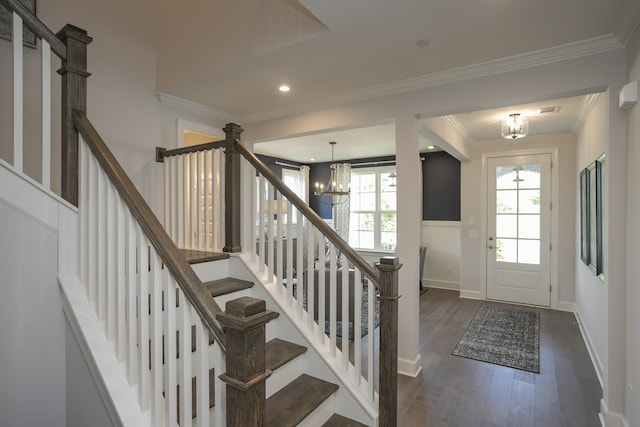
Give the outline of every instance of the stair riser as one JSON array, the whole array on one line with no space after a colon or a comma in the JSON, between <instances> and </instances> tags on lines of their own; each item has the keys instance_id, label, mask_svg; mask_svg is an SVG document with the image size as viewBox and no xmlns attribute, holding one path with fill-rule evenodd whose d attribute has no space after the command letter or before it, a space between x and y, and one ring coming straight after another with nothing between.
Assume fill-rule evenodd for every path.
<instances>
[{"instance_id":1,"label":"stair riser","mask_svg":"<svg viewBox=\"0 0 640 427\"><path fill-rule=\"evenodd\" d=\"M227 259L225 260L221 260L210 262L190 265L202 282L206 282L216 280L223 279L231 276L230 269L230 265L231 259Z\"/></svg>"},{"instance_id":2,"label":"stair riser","mask_svg":"<svg viewBox=\"0 0 640 427\"><path fill-rule=\"evenodd\" d=\"M304 373L304 354L303 354L274 371L271 376L267 379L266 386L266 396L269 397L292 381L303 373Z\"/></svg>"}]
</instances>

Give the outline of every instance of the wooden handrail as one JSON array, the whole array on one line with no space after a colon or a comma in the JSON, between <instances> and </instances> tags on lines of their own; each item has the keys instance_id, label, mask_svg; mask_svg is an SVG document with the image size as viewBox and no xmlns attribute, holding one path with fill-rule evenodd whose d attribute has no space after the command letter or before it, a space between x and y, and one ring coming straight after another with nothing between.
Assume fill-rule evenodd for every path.
<instances>
[{"instance_id":1,"label":"wooden handrail","mask_svg":"<svg viewBox=\"0 0 640 427\"><path fill-rule=\"evenodd\" d=\"M41 21L18 0L0 0L0 4L4 6L10 11L12 11L22 18L24 25L36 35L36 37L44 40L49 44L54 53L61 59L66 59L67 51L65 44Z\"/></svg>"},{"instance_id":2,"label":"wooden handrail","mask_svg":"<svg viewBox=\"0 0 640 427\"><path fill-rule=\"evenodd\" d=\"M179 155L197 152L202 151L212 150L224 148L226 143L225 139L220 141L215 141L196 145L168 150L160 147L156 147L156 162L163 162L165 158Z\"/></svg>"},{"instance_id":3,"label":"wooden handrail","mask_svg":"<svg viewBox=\"0 0 640 427\"><path fill-rule=\"evenodd\" d=\"M368 263L346 242L342 239L340 235L324 221L303 201L276 175L238 140L235 140L236 149L281 193L324 235L328 238L331 243L338 249L370 279L379 290L380 286L380 276L369 263Z\"/></svg>"},{"instance_id":4,"label":"wooden handrail","mask_svg":"<svg viewBox=\"0 0 640 427\"><path fill-rule=\"evenodd\" d=\"M169 270L214 337L222 349L226 352L226 339L224 331L215 316L223 311L206 289L183 255L171 239L159 221L104 142L83 111L73 110L73 123L100 164L123 200L160 256L164 264Z\"/></svg>"}]
</instances>

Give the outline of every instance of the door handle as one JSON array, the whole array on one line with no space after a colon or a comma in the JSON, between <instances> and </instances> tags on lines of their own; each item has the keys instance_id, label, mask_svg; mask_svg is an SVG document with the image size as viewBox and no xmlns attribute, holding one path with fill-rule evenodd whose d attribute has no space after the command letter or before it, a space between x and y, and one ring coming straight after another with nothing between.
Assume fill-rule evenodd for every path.
<instances>
[{"instance_id":1,"label":"door handle","mask_svg":"<svg viewBox=\"0 0 640 427\"><path fill-rule=\"evenodd\" d=\"M494 246L493 245L489 245L488 248L489 249L494 249Z\"/></svg>"},{"instance_id":2,"label":"door handle","mask_svg":"<svg viewBox=\"0 0 640 427\"><path fill-rule=\"evenodd\" d=\"M493 241L493 237L490 236L488 239L489 241Z\"/></svg>"}]
</instances>

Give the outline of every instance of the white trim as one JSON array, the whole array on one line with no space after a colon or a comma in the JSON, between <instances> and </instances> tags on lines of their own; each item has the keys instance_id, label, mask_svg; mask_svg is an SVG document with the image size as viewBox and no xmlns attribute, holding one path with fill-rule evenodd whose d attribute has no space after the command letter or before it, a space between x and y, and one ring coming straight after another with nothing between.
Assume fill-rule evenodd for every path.
<instances>
[{"instance_id":1,"label":"white trim","mask_svg":"<svg viewBox=\"0 0 640 427\"><path fill-rule=\"evenodd\" d=\"M460 298L470 299L477 300L483 300L485 299L483 295L482 296L482 292L478 291L465 290L461 289L460 292Z\"/></svg>"},{"instance_id":2,"label":"white trim","mask_svg":"<svg viewBox=\"0 0 640 427\"><path fill-rule=\"evenodd\" d=\"M506 72L515 71L537 66L553 63L624 48L615 36L611 34L593 38L486 62L402 80L355 91L320 102L310 102L299 104L295 106L272 110L271 112L244 116L241 118L244 124L257 122L294 114L307 112L319 109L333 107L350 103L438 86Z\"/></svg>"},{"instance_id":3,"label":"white trim","mask_svg":"<svg viewBox=\"0 0 640 427\"><path fill-rule=\"evenodd\" d=\"M624 415L625 414L610 411L606 403L605 399L601 399L600 402L601 411L599 415L601 423L603 427L629 427L629 425Z\"/></svg>"},{"instance_id":4,"label":"white trim","mask_svg":"<svg viewBox=\"0 0 640 427\"><path fill-rule=\"evenodd\" d=\"M419 375L422 370L421 354L418 354L414 360L410 360L398 357L398 374L408 376L415 378Z\"/></svg>"},{"instance_id":5,"label":"white trim","mask_svg":"<svg viewBox=\"0 0 640 427\"><path fill-rule=\"evenodd\" d=\"M432 280L427 278L422 280L423 285L428 288L441 289L449 290L453 290L457 291L460 290L460 282L447 281L437 280Z\"/></svg>"},{"instance_id":6,"label":"white trim","mask_svg":"<svg viewBox=\"0 0 640 427\"><path fill-rule=\"evenodd\" d=\"M197 114L214 119L229 122L240 122L240 117L234 114L212 107L182 98L164 93L160 92L157 95L161 105L178 109L184 111Z\"/></svg>"},{"instance_id":7,"label":"white trim","mask_svg":"<svg viewBox=\"0 0 640 427\"><path fill-rule=\"evenodd\" d=\"M575 303L573 302L558 301L557 308L558 311L563 311L575 313L577 311L577 307Z\"/></svg>"},{"instance_id":8,"label":"white trim","mask_svg":"<svg viewBox=\"0 0 640 427\"><path fill-rule=\"evenodd\" d=\"M189 131L211 136L216 138L225 139L226 135L222 129L212 126L179 118L177 118L176 132L176 144L175 148L180 148L184 147L184 132Z\"/></svg>"},{"instance_id":9,"label":"white trim","mask_svg":"<svg viewBox=\"0 0 640 427\"><path fill-rule=\"evenodd\" d=\"M584 97L579 108L577 116L576 121L573 127L573 133L578 134L582 128L586 120L590 114L600 94L596 93L594 94L589 94Z\"/></svg>"},{"instance_id":10,"label":"white trim","mask_svg":"<svg viewBox=\"0 0 640 427\"><path fill-rule=\"evenodd\" d=\"M451 115L445 115L440 117L446 124L456 132L462 135L465 142L475 141L469 134L467 130L459 121L455 116Z\"/></svg>"},{"instance_id":11,"label":"white trim","mask_svg":"<svg viewBox=\"0 0 640 427\"><path fill-rule=\"evenodd\" d=\"M422 222L422 226L425 227L425 226L430 227L439 227L443 228L447 227L454 228L461 228L461 221L450 221L428 220L423 220Z\"/></svg>"},{"instance_id":12,"label":"white trim","mask_svg":"<svg viewBox=\"0 0 640 427\"><path fill-rule=\"evenodd\" d=\"M555 208L551 210L551 233L550 240L553 250L550 256L550 279L552 287L549 309L558 309L558 281L559 241L558 237L559 231L559 181L559 148L555 147L548 148L540 148L516 150L499 152L490 152L482 153L481 162L481 203L480 242L487 242L487 226L488 222L487 205L488 179L487 175L488 161L491 158L525 156L531 155L550 154L552 163L551 176L551 203ZM481 245L481 258L486 261L481 263L480 282L481 280L481 299L486 299L487 291L487 250L486 245Z\"/></svg>"}]
</instances>

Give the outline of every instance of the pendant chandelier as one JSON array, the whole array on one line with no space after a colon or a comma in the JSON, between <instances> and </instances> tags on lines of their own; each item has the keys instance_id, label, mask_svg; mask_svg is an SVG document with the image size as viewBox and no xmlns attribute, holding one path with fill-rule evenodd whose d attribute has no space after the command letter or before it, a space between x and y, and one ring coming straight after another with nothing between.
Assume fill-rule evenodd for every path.
<instances>
[{"instance_id":1,"label":"pendant chandelier","mask_svg":"<svg viewBox=\"0 0 640 427\"><path fill-rule=\"evenodd\" d=\"M527 118L520 115L521 114L510 114L508 119L504 120L501 127L501 133L504 138L513 140L518 139L525 137L528 133L529 127L529 122Z\"/></svg>"},{"instance_id":2,"label":"pendant chandelier","mask_svg":"<svg viewBox=\"0 0 640 427\"><path fill-rule=\"evenodd\" d=\"M335 205L344 203L349 200L350 191L348 187L344 188L342 185L338 183L337 174L337 164L334 163L334 149L336 142L332 141L328 143L331 145L331 154L330 175L329 180L325 183L315 182L315 188L314 195L321 197L321 201L328 204Z\"/></svg>"}]
</instances>

